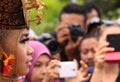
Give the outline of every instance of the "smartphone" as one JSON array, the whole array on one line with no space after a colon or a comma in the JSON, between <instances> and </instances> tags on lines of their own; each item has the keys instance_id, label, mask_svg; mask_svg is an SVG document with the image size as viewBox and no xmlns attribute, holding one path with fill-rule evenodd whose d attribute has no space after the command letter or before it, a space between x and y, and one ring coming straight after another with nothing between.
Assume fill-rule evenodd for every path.
<instances>
[{"instance_id":1,"label":"smartphone","mask_svg":"<svg viewBox=\"0 0 120 82\"><path fill-rule=\"evenodd\" d=\"M60 76L60 78L73 77L75 77L76 76L77 68L76 62L71 61L67 61L65 62L60 62L60 66L62 67L56 67L55 70L59 72Z\"/></svg>"},{"instance_id":2,"label":"smartphone","mask_svg":"<svg viewBox=\"0 0 120 82\"><path fill-rule=\"evenodd\" d=\"M110 34L108 35L107 36L107 42L109 42L109 47L112 47L116 49L112 52L107 52L105 56L105 60L109 62L120 62L120 34Z\"/></svg>"}]
</instances>

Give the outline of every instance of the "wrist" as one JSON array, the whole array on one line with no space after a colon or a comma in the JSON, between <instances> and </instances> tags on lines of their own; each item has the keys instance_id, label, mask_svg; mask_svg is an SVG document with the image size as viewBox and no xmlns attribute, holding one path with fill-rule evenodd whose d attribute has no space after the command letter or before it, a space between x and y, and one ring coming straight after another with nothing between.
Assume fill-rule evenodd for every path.
<instances>
[{"instance_id":1,"label":"wrist","mask_svg":"<svg viewBox=\"0 0 120 82\"><path fill-rule=\"evenodd\" d=\"M103 72L103 69L100 69L95 67L94 70L94 72L101 73Z\"/></svg>"}]
</instances>

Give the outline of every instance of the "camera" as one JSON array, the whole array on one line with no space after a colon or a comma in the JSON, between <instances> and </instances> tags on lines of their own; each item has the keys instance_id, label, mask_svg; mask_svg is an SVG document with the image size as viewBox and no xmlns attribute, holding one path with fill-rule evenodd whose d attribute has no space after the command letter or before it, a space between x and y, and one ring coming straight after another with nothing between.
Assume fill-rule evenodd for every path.
<instances>
[{"instance_id":1,"label":"camera","mask_svg":"<svg viewBox=\"0 0 120 82\"><path fill-rule=\"evenodd\" d=\"M120 23L114 22L116 21L106 20L102 19L98 17L93 17L92 19L91 17L90 23L88 27L88 33L87 31L88 35L90 33L97 33L99 29L98 28L103 24L109 25L113 24L117 24L120 25Z\"/></svg>"},{"instance_id":2,"label":"camera","mask_svg":"<svg viewBox=\"0 0 120 82\"><path fill-rule=\"evenodd\" d=\"M88 26L88 30L87 34L92 33L96 33L98 30L98 26L99 26L104 23L103 22L99 17L93 17L92 19L91 17L90 24Z\"/></svg>"},{"instance_id":3,"label":"camera","mask_svg":"<svg viewBox=\"0 0 120 82\"><path fill-rule=\"evenodd\" d=\"M61 48L60 50L60 46L56 39L52 34L48 33L43 33L38 37L38 41L39 41L46 45L49 50L50 50L51 54L56 54L54 53L60 52Z\"/></svg>"},{"instance_id":4,"label":"camera","mask_svg":"<svg viewBox=\"0 0 120 82\"><path fill-rule=\"evenodd\" d=\"M76 41L77 40L79 36L83 36L85 33L85 32L84 28L79 25L78 23L75 23L69 26L68 27L68 28L70 31L71 36L73 41Z\"/></svg>"}]
</instances>

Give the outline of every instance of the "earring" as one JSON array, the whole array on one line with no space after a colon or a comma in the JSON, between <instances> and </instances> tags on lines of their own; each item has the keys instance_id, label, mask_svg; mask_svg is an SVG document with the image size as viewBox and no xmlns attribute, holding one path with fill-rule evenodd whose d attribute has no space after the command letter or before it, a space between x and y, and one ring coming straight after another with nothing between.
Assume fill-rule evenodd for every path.
<instances>
[{"instance_id":1,"label":"earring","mask_svg":"<svg viewBox=\"0 0 120 82\"><path fill-rule=\"evenodd\" d=\"M11 54L8 56L3 50L3 75L7 75L11 72L9 71L13 68L11 66L15 59L14 55L12 54Z\"/></svg>"}]
</instances>

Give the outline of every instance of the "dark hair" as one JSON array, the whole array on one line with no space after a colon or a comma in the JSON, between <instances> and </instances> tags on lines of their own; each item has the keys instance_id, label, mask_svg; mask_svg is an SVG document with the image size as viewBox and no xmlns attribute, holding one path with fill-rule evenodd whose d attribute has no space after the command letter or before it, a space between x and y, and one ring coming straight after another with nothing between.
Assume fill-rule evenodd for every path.
<instances>
[{"instance_id":1,"label":"dark hair","mask_svg":"<svg viewBox=\"0 0 120 82\"><path fill-rule=\"evenodd\" d=\"M100 11L98 7L95 3L91 2L88 2L84 4L83 7L84 7L86 11L85 10L86 14L91 12L92 9L95 9L97 12L99 17L101 18L101 16Z\"/></svg>"},{"instance_id":2,"label":"dark hair","mask_svg":"<svg viewBox=\"0 0 120 82\"><path fill-rule=\"evenodd\" d=\"M97 41L97 36L95 34L92 33L84 35L79 44L79 47L77 48L79 48L84 40L88 38L95 38Z\"/></svg>"},{"instance_id":3,"label":"dark hair","mask_svg":"<svg viewBox=\"0 0 120 82\"><path fill-rule=\"evenodd\" d=\"M84 7L75 3L70 3L68 4L64 7L63 8L60 13L59 16L59 21L61 21L61 15L67 13L65 14L69 14L73 13L83 15L85 18L86 21L86 16L85 12Z\"/></svg>"}]
</instances>

